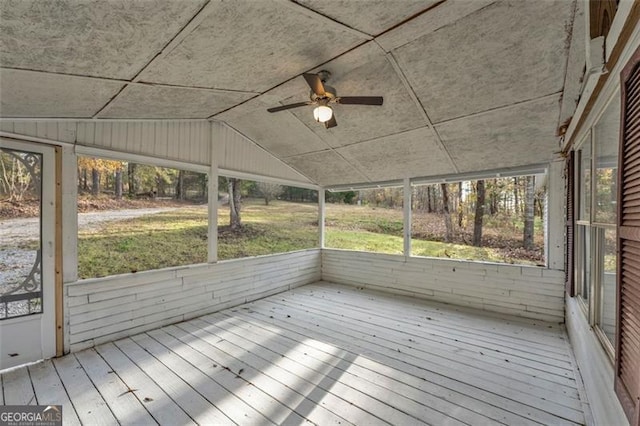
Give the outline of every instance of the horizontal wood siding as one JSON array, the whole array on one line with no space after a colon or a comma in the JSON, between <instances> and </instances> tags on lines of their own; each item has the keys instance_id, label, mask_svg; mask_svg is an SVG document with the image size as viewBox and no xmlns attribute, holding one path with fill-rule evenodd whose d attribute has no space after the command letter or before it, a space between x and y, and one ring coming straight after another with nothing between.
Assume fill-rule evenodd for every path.
<instances>
[{"instance_id":1,"label":"horizontal wood siding","mask_svg":"<svg viewBox=\"0 0 640 426\"><path fill-rule=\"evenodd\" d=\"M322 253L322 274L323 280L430 299L443 302L529 318L560 322L564 321L564 272L535 267L414 257L407 259L402 256L339 250L325 249Z\"/></svg>"},{"instance_id":2,"label":"horizontal wood siding","mask_svg":"<svg viewBox=\"0 0 640 426\"><path fill-rule=\"evenodd\" d=\"M294 181L308 184L312 182L304 176L254 143L250 140L233 129L222 123L214 122L212 125L213 139L219 155L219 167L225 169L281 179Z\"/></svg>"},{"instance_id":3,"label":"horizontal wood siding","mask_svg":"<svg viewBox=\"0 0 640 426\"><path fill-rule=\"evenodd\" d=\"M283 254L225 261L214 264L201 265L88 280L65 284L65 303L68 314L67 332L69 348L72 352L169 324L178 322L258 299L320 280L320 250L314 249Z\"/></svg>"}]
</instances>

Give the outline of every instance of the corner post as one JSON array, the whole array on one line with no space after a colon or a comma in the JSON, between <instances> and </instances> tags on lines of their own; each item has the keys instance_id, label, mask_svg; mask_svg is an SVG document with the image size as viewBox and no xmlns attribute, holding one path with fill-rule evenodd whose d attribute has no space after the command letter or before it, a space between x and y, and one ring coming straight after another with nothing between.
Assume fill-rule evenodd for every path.
<instances>
[{"instance_id":1,"label":"corner post","mask_svg":"<svg viewBox=\"0 0 640 426\"><path fill-rule=\"evenodd\" d=\"M218 164L217 145L222 134L219 123L211 122L209 135L210 139L209 143L210 149L210 169L208 175L208 257L207 259L208 263L215 263L218 259L218 230L217 226L218 216Z\"/></svg>"},{"instance_id":2,"label":"corner post","mask_svg":"<svg viewBox=\"0 0 640 426\"><path fill-rule=\"evenodd\" d=\"M411 182L409 178L404 178L403 195L403 211L404 215L403 220L403 236L404 240L403 251L404 256L407 258L411 256L411 237L412 219L411 215L412 211L412 191Z\"/></svg>"},{"instance_id":3,"label":"corner post","mask_svg":"<svg viewBox=\"0 0 640 426\"><path fill-rule=\"evenodd\" d=\"M325 216L326 212L325 207L325 189L322 187L318 189L318 219L319 241L319 245L321 249L325 249Z\"/></svg>"}]
</instances>

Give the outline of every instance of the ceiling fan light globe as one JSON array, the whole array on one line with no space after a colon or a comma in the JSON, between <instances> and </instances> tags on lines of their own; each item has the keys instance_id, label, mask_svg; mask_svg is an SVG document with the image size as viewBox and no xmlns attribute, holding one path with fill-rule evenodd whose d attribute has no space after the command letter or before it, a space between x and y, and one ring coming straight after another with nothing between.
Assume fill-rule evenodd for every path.
<instances>
[{"instance_id":1,"label":"ceiling fan light globe","mask_svg":"<svg viewBox=\"0 0 640 426\"><path fill-rule=\"evenodd\" d=\"M322 123L329 121L332 117L333 116L333 112L331 108L327 106L323 105L316 107L313 112L314 117L315 121Z\"/></svg>"}]
</instances>

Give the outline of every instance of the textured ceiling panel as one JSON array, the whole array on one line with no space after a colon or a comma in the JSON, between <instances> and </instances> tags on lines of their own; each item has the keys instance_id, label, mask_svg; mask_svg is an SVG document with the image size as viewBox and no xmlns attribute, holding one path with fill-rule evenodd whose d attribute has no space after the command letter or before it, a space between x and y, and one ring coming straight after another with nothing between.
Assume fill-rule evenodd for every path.
<instances>
[{"instance_id":1,"label":"textured ceiling panel","mask_svg":"<svg viewBox=\"0 0 640 426\"><path fill-rule=\"evenodd\" d=\"M431 33L456 21L476 11L496 2L496 0L446 0L430 10L416 17L376 38L376 42L386 51L391 51L412 41L426 34Z\"/></svg>"},{"instance_id":2,"label":"textured ceiling panel","mask_svg":"<svg viewBox=\"0 0 640 426\"><path fill-rule=\"evenodd\" d=\"M328 149L328 145L324 142L289 112L285 111L271 114L266 111L266 107L256 103L259 106L252 105L252 108L247 107L245 113L232 118L226 119L227 123L271 153L281 158Z\"/></svg>"},{"instance_id":3,"label":"textured ceiling panel","mask_svg":"<svg viewBox=\"0 0 640 426\"><path fill-rule=\"evenodd\" d=\"M355 144L336 150L351 163L355 165L364 172L371 181L384 181L407 177L414 177L447 174L454 172L447 155L438 144L431 130L424 128L386 137L382 139Z\"/></svg>"},{"instance_id":4,"label":"textured ceiling panel","mask_svg":"<svg viewBox=\"0 0 640 426\"><path fill-rule=\"evenodd\" d=\"M366 2L349 0L295 0L299 3L350 27L364 32L371 35L376 35L429 8L442 0L409 0L395 1L391 8L388 1L382 0L367 0Z\"/></svg>"},{"instance_id":5,"label":"textured ceiling panel","mask_svg":"<svg viewBox=\"0 0 640 426\"><path fill-rule=\"evenodd\" d=\"M0 62L2 66L80 75L98 76L123 79L131 79L170 41L201 7L205 0L147 0L143 1L115 0L102 1L74 0L41 1L35 0L3 0L0 4Z\"/></svg>"},{"instance_id":6,"label":"textured ceiling panel","mask_svg":"<svg viewBox=\"0 0 640 426\"><path fill-rule=\"evenodd\" d=\"M291 157L285 160L291 166L316 183L322 186L327 186L345 183L355 183L366 182L367 178L335 152L331 151L320 152Z\"/></svg>"},{"instance_id":7,"label":"textured ceiling panel","mask_svg":"<svg viewBox=\"0 0 640 426\"><path fill-rule=\"evenodd\" d=\"M96 113L122 88L122 84L112 82L96 81L86 78L61 75L54 75L28 71L0 69L0 117L33 117L62 118L69 117L90 118Z\"/></svg>"},{"instance_id":8,"label":"textured ceiling panel","mask_svg":"<svg viewBox=\"0 0 640 426\"><path fill-rule=\"evenodd\" d=\"M573 3L565 0L547 1L525 1L515 0L493 4L433 33L425 35L394 51L394 55L403 69L418 97L435 123L503 106L562 91L569 35L565 32L570 23Z\"/></svg>"},{"instance_id":9,"label":"textured ceiling panel","mask_svg":"<svg viewBox=\"0 0 640 426\"><path fill-rule=\"evenodd\" d=\"M559 148L555 125L559 112L560 96L549 96L549 97L485 113L448 122L435 126L446 148L451 155L460 172L465 172L503 168L542 163L550 161Z\"/></svg>"},{"instance_id":10,"label":"textured ceiling panel","mask_svg":"<svg viewBox=\"0 0 640 426\"><path fill-rule=\"evenodd\" d=\"M141 79L147 81L181 85L253 91L262 92L320 64L363 42L367 39L342 26L327 20L318 21L304 8L282 2L262 1L245 2L220 2L211 6L209 16L174 49L164 57L155 62L141 74Z\"/></svg>"},{"instance_id":11,"label":"textured ceiling panel","mask_svg":"<svg viewBox=\"0 0 640 426\"><path fill-rule=\"evenodd\" d=\"M206 118L217 112L228 108L255 95L238 92L216 92L208 90L181 88L133 85L124 89L110 105L100 114L100 118L155 118L160 119L183 118Z\"/></svg>"}]
</instances>

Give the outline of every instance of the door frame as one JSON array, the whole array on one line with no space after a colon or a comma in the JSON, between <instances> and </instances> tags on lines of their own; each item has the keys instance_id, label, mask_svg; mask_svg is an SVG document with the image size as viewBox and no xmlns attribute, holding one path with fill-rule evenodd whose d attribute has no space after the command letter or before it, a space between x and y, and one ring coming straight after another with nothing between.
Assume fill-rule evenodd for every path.
<instances>
[{"instance_id":1,"label":"door frame","mask_svg":"<svg viewBox=\"0 0 640 426\"><path fill-rule=\"evenodd\" d=\"M57 319L62 318L62 295L61 270L58 266L61 262L60 195L60 161L56 146L0 136L0 146L13 150L34 152L42 155L41 198L41 245L42 261L41 265L42 289L42 313L2 320L2 325L10 326L21 322L40 321L40 334L39 339L42 356L45 359L62 355L62 323Z\"/></svg>"}]
</instances>

